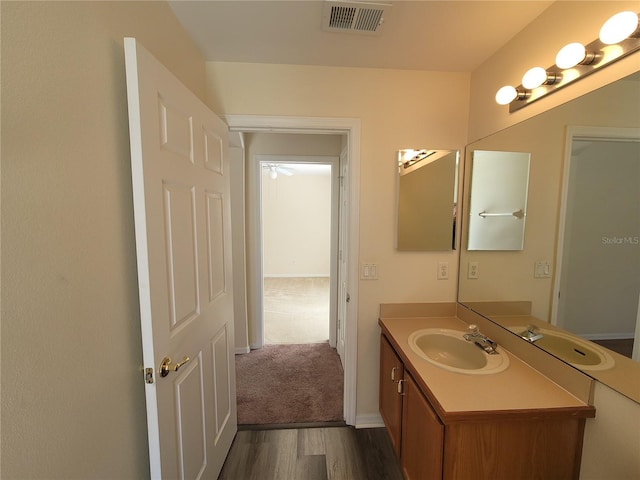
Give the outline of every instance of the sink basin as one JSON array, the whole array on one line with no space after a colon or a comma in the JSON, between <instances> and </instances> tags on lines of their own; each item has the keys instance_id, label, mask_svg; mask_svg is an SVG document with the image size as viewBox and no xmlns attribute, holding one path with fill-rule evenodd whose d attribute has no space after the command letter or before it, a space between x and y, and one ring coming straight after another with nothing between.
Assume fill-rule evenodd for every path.
<instances>
[{"instance_id":1,"label":"sink basin","mask_svg":"<svg viewBox=\"0 0 640 480\"><path fill-rule=\"evenodd\" d=\"M597 345L593 343L570 334L559 331L547 329L537 329L544 336L540 339L535 341L534 344L571 365L582 370L605 370L614 366L615 362L611 355ZM511 330L518 334L526 329L526 327L516 327Z\"/></svg>"},{"instance_id":2,"label":"sink basin","mask_svg":"<svg viewBox=\"0 0 640 480\"><path fill-rule=\"evenodd\" d=\"M412 351L428 362L441 368L458 373L473 374L493 374L505 370L509 365L509 359L506 353L498 347L498 354L490 355L470 341L465 340L463 336L464 332L450 329L434 328L416 330L409 337L409 344Z\"/></svg>"}]
</instances>

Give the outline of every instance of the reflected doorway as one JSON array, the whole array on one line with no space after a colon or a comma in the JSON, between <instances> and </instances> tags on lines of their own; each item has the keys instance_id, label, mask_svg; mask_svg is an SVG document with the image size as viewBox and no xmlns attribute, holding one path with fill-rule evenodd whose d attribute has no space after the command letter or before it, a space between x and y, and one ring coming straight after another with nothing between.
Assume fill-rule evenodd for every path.
<instances>
[{"instance_id":1,"label":"reflected doorway","mask_svg":"<svg viewBox=\"0 0 640 480\"><path fill-rule=\"evenodd\" d=\"M639 360L638 334L640 287L640 279L637 273L640 267L640 145L636 138L622 139L590 136L573 138L566 190L563 237L560 259L560 276L559 289L555 297L557 301L557 325L624 355Z\"/></svg>"}]
</instances>

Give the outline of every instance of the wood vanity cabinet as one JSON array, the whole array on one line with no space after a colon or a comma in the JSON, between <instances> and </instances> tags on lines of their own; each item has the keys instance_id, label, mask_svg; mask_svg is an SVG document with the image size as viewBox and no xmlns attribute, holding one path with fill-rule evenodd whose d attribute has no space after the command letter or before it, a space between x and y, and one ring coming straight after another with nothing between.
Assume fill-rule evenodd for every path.
<instances>
[{"instance_id":1,"label":"wood vanity cabinet","mask_svg":"<svg viewBox=\"0 0 640 480\"><path fill-rule=\"evenodd\" d=\"M403 405L401 467L406 479L441 479L442 475L444 439L444 427L437 415L419 389L412 377L406 372L403 384Z\"/></svg>"},{"instance_id":2,"label":"wood vanity cabinet","mask_svg":"<svg viewBox=\"0 0 640 480\"><path fill-rule=\"evenodd\" d=\"M380 411L407 480L430 480L435 479L462 480L492 478L509 480L542 479L579 479L579 474L585 418L571 413L549 413L541 410L472 412L460 412L442 417L425 392L426 386L414 377L386 337L381 334Z\"/></svg>"},{"instance_id":3,"label":"wood vanity cabinet","mask_svg":"<svg viewBox=\"0 0 640 480\"><path fill-rule=\"evenodd\" d=\"M444 427L410 375L404 371L404 365L385 336L381 334L380 371L380 411L397 458L401 460L401 465L405 478L424 480L442 478L442 458Z\"/></svg>"},{"instance_id":4,"label":"wood vanity cabinet","mask_svg":"<svg viewBox=\"0 0 640 480\"><path fill-rule=\"evenodd\" d=\"M385 337L381 335L380 370L380 377L379 398L380 412L388 432L392 445L397 457L400 458L400 453L402 421L402 397L399 393L400 383L398 382L404 378L404 365L395 352Z\"/></svg>"}]
</instances>

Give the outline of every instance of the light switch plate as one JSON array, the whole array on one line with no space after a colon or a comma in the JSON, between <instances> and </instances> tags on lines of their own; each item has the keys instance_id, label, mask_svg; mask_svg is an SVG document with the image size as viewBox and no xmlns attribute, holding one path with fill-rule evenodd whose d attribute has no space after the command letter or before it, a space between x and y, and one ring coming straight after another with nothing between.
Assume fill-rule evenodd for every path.
<instances>
[{"instance_id":1,"label":"light switch plate","mask_svg":"<svg viewBox=\"0 0 640 480\"><path fill-rule=\"evenodd\" d=\"M551 278L551 267L550 262L546 261L536 261L534 271L534 278Z\"/></svg>"},{"instance_id":2,"label":"light switch plate","mask_svg":"<svg viewBox=\"0 0 640 480\"><path fill-rule=\"evenodd\" d=\"M378 280L378 264L372 264L368 263L366 264L361 264L361 271L360 280Z\"/></svg>"}]
</instances>

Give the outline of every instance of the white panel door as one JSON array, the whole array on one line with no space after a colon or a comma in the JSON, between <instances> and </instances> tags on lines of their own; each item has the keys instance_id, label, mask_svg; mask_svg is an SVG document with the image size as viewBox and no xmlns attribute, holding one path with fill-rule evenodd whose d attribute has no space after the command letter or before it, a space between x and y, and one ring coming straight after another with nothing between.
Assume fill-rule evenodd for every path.
<instances>
[{"instance_id":1,"label":"white panel door","mask_svg":"<svg viewBox=\"0 0 640 480\"><path fill-rule=\"evenodd\" d=\"M217 477L237 430L234 357L230 210L227 126L216 116L133 38L126 38L125 52L131 147L136 241L151 473L153 479L192 479ZM161 364L169 363L164 376Z\"/></svg>"}]
</instances>

